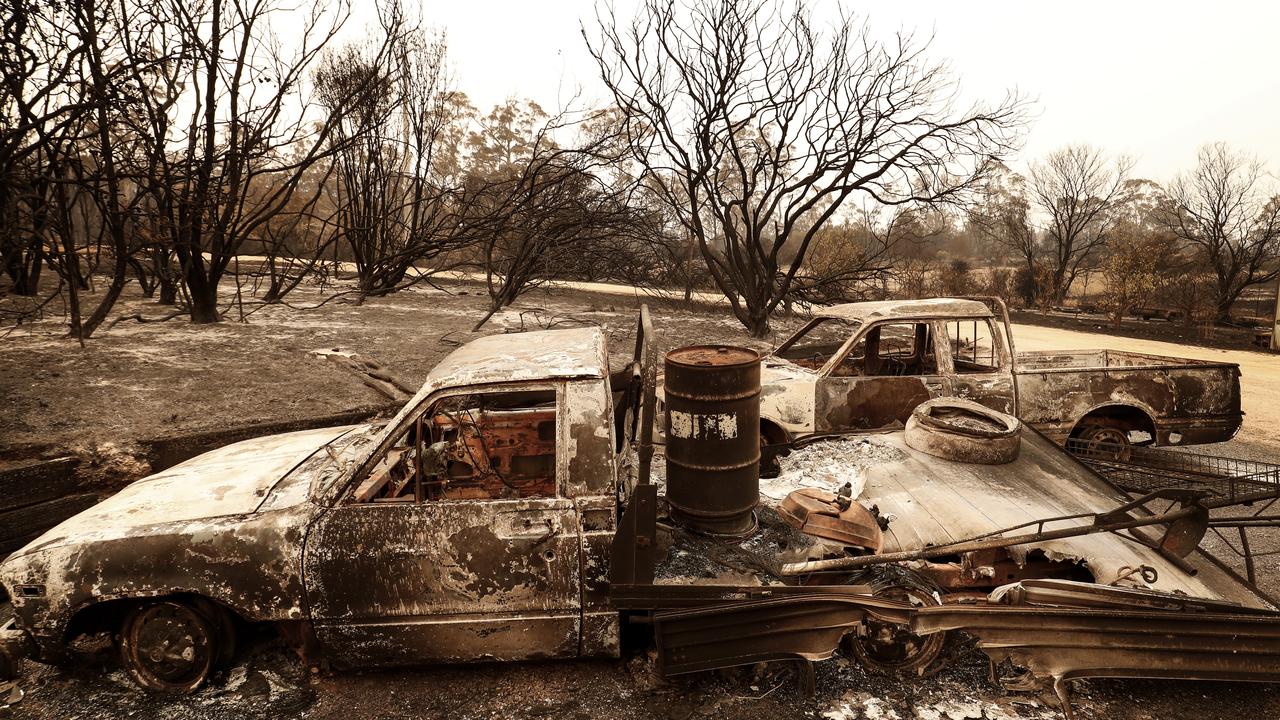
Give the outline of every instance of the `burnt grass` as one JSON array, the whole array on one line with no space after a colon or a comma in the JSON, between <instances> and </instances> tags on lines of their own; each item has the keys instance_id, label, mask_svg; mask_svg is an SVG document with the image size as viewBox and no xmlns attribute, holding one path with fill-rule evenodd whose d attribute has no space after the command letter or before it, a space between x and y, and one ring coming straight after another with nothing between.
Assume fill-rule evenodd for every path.
<instances>
[{"instance_id":1,"label":"burnt grass","mask_svg":"<svg viewBox=\"0 0 1280 720\"><path fill-rule=\"evenodd\" d=\"M98 471L86 476L106 489L147 471L138 444L152 437L258 422L300 419L386 402L353 375L309 351L340 348L375 358L413 386L451 349L475 336L469 330L483 312L487 299L479 285L457 283L415 289L356 305L336 300L308 310L328 296L310 287L288 297L290 307L245 305L246 323L233 307L225 323L196 327L180 319L157 323L120 322L79 349L58 317L15 328L0 328L0 395L6 399L0 418L0 459L74 451ZM281 642L260 631L249 635L236 663L194 695L174 699L137 690L120 667L108 637L92 638L79 648L81 661L63 669L25 662L20 683L26 698L0 712L3 718L156 718L238 720L258 718L569 718L581 720L616 718L835 718L1061 718L1049 700L1031 693L1003 691L989 682L986 658L974 652L958 658L934 678L898 678L875 674L841 657L816 664L817 695L800 696L791 664L777 663L662 679L656 673L651 647L633 637L622 660L487 664L354 673L310 673ZM482 334L595 324L607 327L615 368L629 358L639 302L651 303L660 351L688 344L723 343L755 345L724 309L649 298L539 289L494 317ZM1227 718L1280 716L1280 697L1275 686L1140 680L1095 680L1074 683L1075 710L1080 718ZM161 317L169 311L137 295L132 285L112 316ZM799 318L776 322L777 335L792 329Z\"/></svg>"}]
</instances>

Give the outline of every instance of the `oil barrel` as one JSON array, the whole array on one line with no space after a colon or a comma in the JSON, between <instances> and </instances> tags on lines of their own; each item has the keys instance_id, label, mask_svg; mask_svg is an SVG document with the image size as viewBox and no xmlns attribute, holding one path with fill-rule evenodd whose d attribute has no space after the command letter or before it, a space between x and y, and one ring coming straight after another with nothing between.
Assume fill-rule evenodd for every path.
<instances>
[{"instance_id":1,"label":"oil barrel","mask_svg":"<svg viewBox=\"0 0 1280 720\"><path fill-rule=\"evenodd\" d=\"M759 443L760 355L749 349L731 346L703 345L674 349L665 356L664 402L665 412L667 498L673 520L695 531L713 535L740 536L753 532L756 522L753 511L759 499Z\"/></svg>"}]
</instances>

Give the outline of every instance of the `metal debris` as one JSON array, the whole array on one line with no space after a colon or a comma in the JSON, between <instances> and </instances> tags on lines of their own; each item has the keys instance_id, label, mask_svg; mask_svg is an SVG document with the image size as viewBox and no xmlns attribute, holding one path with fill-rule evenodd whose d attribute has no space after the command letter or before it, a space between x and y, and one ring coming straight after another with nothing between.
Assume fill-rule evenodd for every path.
<instances>
[{"instance_id":1,"label":"metal debris","mask_svg":"<svg viewBox=\"0 0 1280 720\"><path fill-rule=\"evenodd\" d=\"M779 472L775 478L761 478L761 496L775 504L797 489L813 488L835 493L846 483L851 484L851 497L859 498L865 484L865 468L898 461L907 457L902 450L880 440L877 435L845 436L812 441L778 457Z\"/></svg>"},{"instance_id":2,"label":"metal debris","mask_svg":"<svg viewBox=\"0 0 1280 720\"><path fill-rule=\"evenodd\" d=\"M8 681L4 682L0 682L0 711L18 703L25 697L25 693L16 681Z\"/></svg>"},{"instance_id":3,"label":"metal debris","mask_svg":"<svg viewBox=\"0 0 1280 720\"><path fill-rule=\"evenodd\" d=\"M857 548L874 553L879 552L884 541L878 518L846 494L836 494L814 489L802 489L789 494L779 506L779 514L792 526L807 534L833 541L847 548Z\"/></svg>"}]
</instances>

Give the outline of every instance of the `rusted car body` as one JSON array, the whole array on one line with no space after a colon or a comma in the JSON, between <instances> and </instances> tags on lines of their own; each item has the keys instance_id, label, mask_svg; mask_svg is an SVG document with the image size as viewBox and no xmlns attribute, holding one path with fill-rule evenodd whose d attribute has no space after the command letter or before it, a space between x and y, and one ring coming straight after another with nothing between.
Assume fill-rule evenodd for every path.
<instances>
[{"instance_id":1,"label":"rusted car body","mask_svg":"<svg viewBox=\"0 0 1280 720\"><path fill-rule=\"evenodd\" d=\"M1106 350L1016 353L1006 313L999 318L985 302L973 299L939 298L921 300L854 303L825 308L765 360L761 413L766 437L773 443L814 433L886 427L903 421L921 401L943 396L968 397L992 408L1015 415L1060 443L1071 437L1158 445L1220 442L1234 436L1241 424L1239 366Z\"/></svg>"},{"instance_id":2,"label":"rusted car body","mask_svg":"<svg viewBox=\"0 0 1280 720\"><path fill-rule=\"evenodd\" d=\"M10 666L23 655L55 662L77 634L106 630L118 636L123 662L136 682L153 690L190 691L231 654L236 622L274 623L309 661L348 667L618 655L623 619L651 623L663 672L685 672L766 660L819 660L844 643L859 659L891 669L923 672L933 666L950 631L972 632L995 656L1009 647L1014 619L1049 596L1066 597L1077 627L1099 632L1147 612L1183 628L1202 645L1193 650L1163 639L1168 660L1156 670L1176 677L1189 652L1225 677L1275 680L1280 618L1267 598L1196 547L1209 511L1198 496L1178 496L1176 510L1134 501L1034 430L1025 430L1017 457L1001 465L965 463L918 451L900 431L859 436L879 459L865 468L861 515L884 521L872 549L853 552L788 527L770 501L757 507L758 529L733 542L674 526L649 472L655 379L647 313L641 313L634 360L611 376L604 332L593 328L481 338L452 353L431 372L422 388L390 422L287 434L228 446L143 480L52 530L0 563L0 579L13 599L15 620L0 630L0 659ZM1068 661L1046 649L1065 635L1026 637L1020 662L1053 681L1106 672L1082 648ZM1273 668L1237 673L1230 637L1248 641L1252 659ZM1038 523L1043 531L1021 542L1018 528ZM693 418L690 427L729 427ZM1218 624L1197 624L1201 611Z\"/></svg>"},{"instance_id":3,"label":"rusted car body","mask_svg":"<svg viewBox=\"0 0 1280 720\"><path fill-rule=\"evenodd\" d=\"M616 526L618 477L626 471L627 443L618 441L603 332L585 329L480 339L456 351L434 369L419 392L391 422L287 434L237 443L135 483L113 497L56 527L0 564L0 578L13 599L15 622L2 635L10 657L28 653L45 660L59 660L75 634L120 626L144 598L199 598L246 621L280 623L311 653L342 666L617 654L619 617L607 600L607 553ZM184 690L188 681L146 676L146 668L130 668L144 686ZM197 630L221 624L207 603L181 622Z\"/></svg>"}]
</instances>

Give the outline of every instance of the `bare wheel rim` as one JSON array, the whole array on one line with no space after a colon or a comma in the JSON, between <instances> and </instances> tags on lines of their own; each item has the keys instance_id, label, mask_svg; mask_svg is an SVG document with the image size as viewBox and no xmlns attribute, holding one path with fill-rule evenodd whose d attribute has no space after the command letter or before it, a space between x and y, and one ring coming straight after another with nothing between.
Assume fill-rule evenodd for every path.
<instances>
[{"instance_id":1,"label":"bare wheel rim","mask_svg":"<svg viewBox=\"0 0 1280 720\"><path fill-rule=\"evenodd\" d=\"M160 602L139 609L128 623L123 646L125 658L132 673L144 687L157 690L183 692L193 690L207 677L216 654L214 635L208 621L192 608L176 602Z\"/></svg>"},{"instance_id":2,"label":"bare wheel rim","mask_svg":"<svg viewBox=\"0 0 1280 720\"><path fill-rule=\"evenodd\" d=\"M1123 445L1128 444L1128 434L1124 431L1118 428L1106 427L1101 427L1092 431L1089 441L1090 446L1096 447L1099 444L1106 444Z\"/></svg>"},{"instance_id":3,"label":"bare wheel rim","mask_svg":"<svg viewBox=\"0 0 1280 720\"><path fill-rule=\"evenodd\" d=\"M886 672L920 674L925 674L941 655L946 641L946 633L935 633L927 635L916 635L905 625L880 621L869 617L865 622L865 635L849 637L849 648L858 659L866 665ZM884 598L908 602L918 606L938 604L936 599L922 589L894 586L877 591L876 595Z\"/></svg>"},{"instance_id":4,"label":"bare wheel rim","mask_svg":"<svg viewBox=\"0 0 1280 720\"><path fill-rule=\"evenodd\" d=\"M1108 450L1115 460L1127 460L1130 456L1128 433L1120 428L1108 427L1103 426L1094 428L1087 433L1086 440L1087 449L1094 453L1106 453Z\"/></svg>"}]
</instances>

